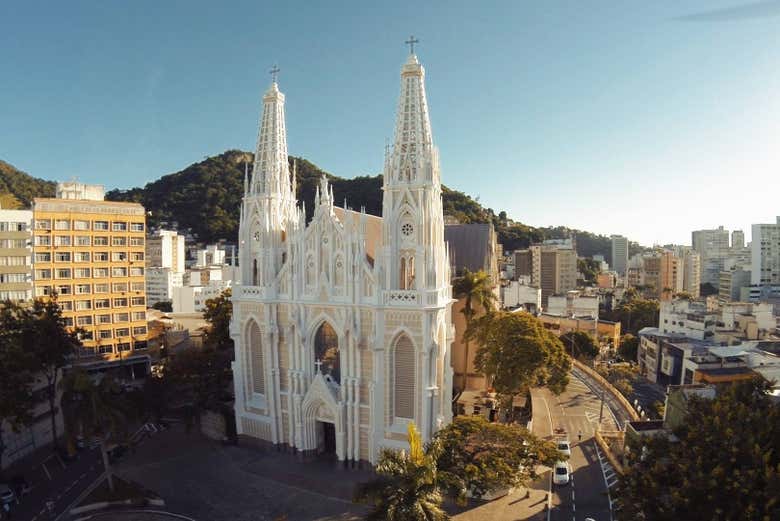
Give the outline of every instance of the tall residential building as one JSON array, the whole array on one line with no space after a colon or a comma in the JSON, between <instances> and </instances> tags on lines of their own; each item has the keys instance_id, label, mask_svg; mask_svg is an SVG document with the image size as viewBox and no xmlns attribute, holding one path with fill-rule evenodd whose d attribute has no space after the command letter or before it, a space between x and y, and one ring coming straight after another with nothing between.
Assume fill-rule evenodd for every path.
<instances>
[{"instance_id":1,"label":"tall residential building","mask_svg":"<svg viewBox=\"0 0 780 521\"><path fill-rule=\"evenodd\" d=\"M751 284L761 286L775 286L780 285L780 216L777 216L775 224L752 224L751 259L752 269Z\"/></svg>"},{"instance_id":2,"label":"tall residential building","mask_svg":"<svg viewBox=\"0 0 780 521\"><path fill-rule=\"evenodd\" d=\"M33 209L34 297L46 297L56 294L68 326L82 328L84 349L79 354L82 362L88 362L98 358L131 366L138 363L145 365L149 359L146 355L136 357L134 352L147 349L147 335L145 281L145 211L141 204L77 199L35 198ZM82 194L98 192L86 190Z\"/></svg>"},{"instance_id":3,"label":"tall residential building","mask_svg":"<svg viewBox=\"0 0 780 521\"><path fill-rule=\"evenodd\" d=\"M540 287L542 290L542 304L545 309L548 304L548 300L551 295L562 294L572 290L576 289L577 279L577 255L575 250L567 248L560 248L553 246L542 246L540 257Z\"/></svg>"},{"instance_id":4,"label":"tall residential building","mask_svg":"<svg viewBox=\"0 0 780 521\"><path fill-rule=\"evenodd\" d=\"M612 259L611 261L612 269L622 276L626 275L626 270L628 265L629 253L629 244L627 238L619 235L611 235L612 251Z\"/></svg>"},{"instance_id":5,"label":"tall residential building","mask_svg":"<svg viewBox=\"0 0 780 521\"><path fill-rule=\"evenodd\" d=\"M717 229L703 230L692 231L692 248L701 255L701 283L711 283L716 289L719 284L720 273L723 269L723 260L730 255L729 232L721 226Z\"/></svg>"},{"instance_id":6,"label":"tall residential building","mask_svg":"<svg viewBox=\"0 0 780 521\"><path fill-rule=\"evenodd\" d=\"M0 301L9 300L23 301L32 298L32 249L31 230L32 212L28 210L22 210L0 209Z\"/></svg>"},{"instance_id":7,"label":"tall residential building","mask_svg":"<svg viewBox=\"0 0 780 521\"><path fill-rule=\"evenodd\" d=\"M722 303L738 301L740 298L741 288L750 286L751 274L751 270L743 269L741 266L735 265L729 269L725 270L720 273L719 284L719 289L718 300Z\"/></svg>"},{"instance_id":8,"label":"tall residential building","mask_svg":"<svg viewBox=\"0 0 780 521\"><path fill-rule=\"evenodd\" d=\"M694 298L699 298L700 294L701 276L701 261L699 253L689 249L682 253L683 275L683 290L689 294Z\"/></svg>"},{"instance_id":9,"label":"tall residential building","mask_svg":"<svg viewBox=\"0 0 780 521\"><path fill-rule=\"evenodd\" d=\"M538 245L531 245L528 249L515 251L515 280L520 280L521 277L529 277L530 285L534 287L540 287L541 281L541 247Z\"/></svg>"},{"instance_id":10,"label":"tall residential building","mask_svg":"<svg viewBox=\"0 0 780 521\"><path fill-rule=\"evenodd\" d=\"M673 295L682 291L684 286L683 282L684 274L683 263L681 259L675 255L673 251L665 250L659 255L660 261L658 293L658 298L662 300L670 300Z\"/></svg>"},{"instance_id":11,"label":"tall residential building","mask_svg":"<svg viewBox=\"0 0 780 521\"><path fill-rule=\"evenodd\" d=\"M733 230L731 234L731 249L741 249L745 247L745 238L744 231L740 230Z\"/></svg>"},{"instance_id":12,"label":"tall residential building","mask_svg":"<svg viewBox=\"0 0 780 521\"><path fill-rule=\"evenodd\" d=\"M147 237L146 250L146 267L170 268L173 272L182 273L185 271L185 238L175 231L165 230L159 230Z\"/></svg>"}]
</instances>

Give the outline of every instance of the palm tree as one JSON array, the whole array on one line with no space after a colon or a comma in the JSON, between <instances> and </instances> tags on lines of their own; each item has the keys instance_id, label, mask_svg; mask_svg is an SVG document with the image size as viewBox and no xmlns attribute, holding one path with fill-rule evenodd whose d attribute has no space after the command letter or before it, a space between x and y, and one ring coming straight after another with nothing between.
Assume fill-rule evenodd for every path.
<instances>
[{"instance_id":1,"label":"palm tree","mask_svg":"<svg viewBox=\"0 0 780 521\"><path fill-rule=\"evenodd\" d=\"M467 328L471 326L473 320L480 309L487 313L492 312L495 306L496 296L493 290L493 283L489 275L482 270L472 272L466 268L461 275L453 281L453 288L454 296L458 299L464 299L464 305L462 311L465 317ZM462 379L461 390L465 390L468 372L469 350L469 342L464 334L465 352L465 358L466 362Z\"/></svg>"},{"instance_id":2,"label":"palm tree","mask_svg":"<svg viewBox=\"0 0 780 521\"><path fill-rule=\"evenodd\" d=\"M450 518L441 507L443 498L437 480L435 449L424 452L421 439L413 423L410 422L408 431L410 447L410 452L384 449L381 454L376 469L378 476L372 481L358 485L355 495L355 501L372 505L373 509L365 519L372 521L445 521Z\"/></svg>"},{"instance_id":3,"label":"palm tree","mask_svg":"<svg viewBox=\"0 0 780 521\"><path fill-rule=\"evenodd\" d=\"M116 381L106 374L98 381L81 368L68 373L62 380L61 385L63 392L61 401L68 444L72 450L75 438L79 435L86 437L99 437L101 451L109 489L113 492L114 486L110 462L108 457L107 446L109 442L127 440L126 430L128 422Z\"/></svg>"}]
</instances>

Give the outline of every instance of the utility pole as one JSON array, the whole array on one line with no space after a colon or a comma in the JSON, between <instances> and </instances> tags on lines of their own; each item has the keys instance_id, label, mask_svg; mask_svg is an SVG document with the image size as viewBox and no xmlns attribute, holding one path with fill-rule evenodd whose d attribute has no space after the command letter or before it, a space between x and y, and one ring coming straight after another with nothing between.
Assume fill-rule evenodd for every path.
<instances>
[{"instance_id":1,"label":"utility pole","mask_svg":"<svg viewBox=\"0 0 780 521\"><path fill-rule=\"evenodd\" d=\"M604 404L605 396L605 391L602 387L601 392L601 399L600 410L598 426L600 430L603 415Z\"/></svg>"}]
</instances>

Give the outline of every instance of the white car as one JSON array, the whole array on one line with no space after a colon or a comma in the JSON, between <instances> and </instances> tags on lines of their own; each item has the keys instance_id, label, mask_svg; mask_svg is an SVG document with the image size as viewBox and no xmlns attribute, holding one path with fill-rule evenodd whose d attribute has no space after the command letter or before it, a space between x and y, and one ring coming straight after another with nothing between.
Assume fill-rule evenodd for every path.
<instances>
[{"instance_id":1,"label":"white car","mask_svg":"<svg viewBox=\"0 0 780 521\"><path fill-rule=\"evenodd\" d=\"M570 479L570 466L567 462L563 461L557 461L553 469L553 483L557 485L564 485L569 483Z\"/></svg>"},{"instance_id":2,"label":"white car","mask_svg":"<svg viewBox=\"0 0 780 521\"><path fill-rule=\"evenodd\" d=\"M555 443L557 443L557 449L562 453L570 457L571 455L571 446L569 441L564 439L563 440L559 440Z\"/></svg>"}]
</instances>

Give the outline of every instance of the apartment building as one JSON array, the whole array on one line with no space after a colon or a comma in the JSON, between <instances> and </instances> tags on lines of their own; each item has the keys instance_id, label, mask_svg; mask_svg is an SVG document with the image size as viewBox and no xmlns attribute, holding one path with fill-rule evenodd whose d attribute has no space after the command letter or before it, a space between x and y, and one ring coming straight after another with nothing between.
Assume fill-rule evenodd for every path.
<instances>
[{"instance_id":1,"label":"apartment building","mask_svg":"<svg viewBox=\"0 0 780 521\"><path fill-rule=\"evenodd\" d=\"M775 286L780 285L780 216L777 216L775 224L752 224L751 257L752 271L751 284L759 286Z\"/></svg>"},{"instance_id":2,"label":"apartment building","mask_svg":"<svg viewBox=\"0 0 780 521\"><path fill-rule=\"evenodd\" d=\"M32 238L31 233L32 211L25 210L0 209L0 301L9 300L23 301L28 300L32 297Z\"/></svg>"},{"instance_id":3,"label":"apartment building","mask_svg":"<svg viewBox=\"0 0 780 521\"><path fill-rule=\"evenodd\" d=\"M621 275L625 275L628 266L629 252L629 243L627 238L619 235L611 235L611 249L612 255L611 257L612 269Z\"/></svg>"},{"instance_id":4,"label":"apartment building","mask_svg":"<svg viewBox=\"0 0 780 521\"><path fill-rule=\"evenodd\" d=\"M92 186L87 184L88 189L77 192L72 189L66 191L69 199L35 198L33 209L34 297L47 297L56 295L68 327L81 327L83 348L79 355L80 362L120 359L120 363L147 348L146 295L145 280L145 211L141 204L82 199L78 197L97 197L102 194Z\"/></svg>"},{"instance_id":5,"label":"apartment building","mask_svg":"<svg viewBox=\"0 0 780 521\"><path fill-rule=\"evenodd\" d=\"M699 253L687 248L682 254L683 286L683 290L689 294L694 298L699 298L700 294L701 276L701 258Z\"/></svg>"},{"instance_id":6,"label":"apartment building","mask_svg":"<svg viewBox=\"0 0 780 521\"><path fill-rule=\"evenodd\" d=\"M718 287L720 273L723 269L723 260L730 255L729 236L729 231L720 226L719 228L707 230L698 230L692 232L692 248L701 255L701 282L711 284L715 287Z\"/></svg>"},{"instance_id":7,"label":"apartment building","mask_svg":"<svg viewBox=\"0 0 780 521\"><path fill-rule=\"evenodd\" d=\"M180 235L176 231L166 230L158 230L154 233L149 235L146 242L146 266L149 268L155 267L162 268L168 268L174 272L181 273L185 272L185 237Z\"/></svg>"},{"instance_id":8,"label":"apartment building","mask_svg":"<svg viewBox=\"0 0 780 521\"><path fill-rule=\"evenodd\" d=\"M558 294L563 294L577 288L577 254L573 248L561 248L550 245L543 245L540 257L540 286L542 290L542 305L546 310L548 303L549 297Z\"/></svg>"}]
</instances>

